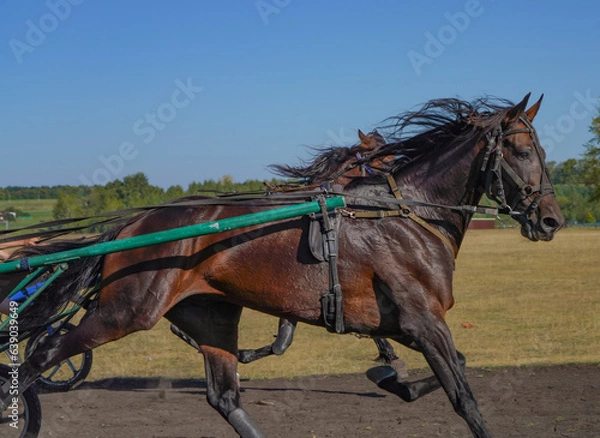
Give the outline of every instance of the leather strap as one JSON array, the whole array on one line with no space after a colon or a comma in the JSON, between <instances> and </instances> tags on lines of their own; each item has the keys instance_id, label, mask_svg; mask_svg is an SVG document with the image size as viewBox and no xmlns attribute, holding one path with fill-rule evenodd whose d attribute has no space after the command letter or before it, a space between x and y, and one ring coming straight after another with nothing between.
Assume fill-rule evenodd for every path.
<instances>
[{"instance_id":1,"label":"leather strap","mask_svg":"<svg viewBox=\"0 0 600 438\"><path fill-rule=\"evenodd\" d=\"M323 237L325 241L325 250L326 258L329 264L329 290L321 296L322 309L325 326L329 331L341 334L345 331L343 314L344 316L342 290L339 281L338 267L337 265L338 251L337 232L330 219L329 214L325 206L325 200L324 196L320 196L318 200L321 206L321 218L323 225Z\"/></svg>"},{"instance_id":2,"label":"leather strap","mask_svg":"<svg viewBox=\"0 0 600 438\"><path fill-rule=\"evenodd\" d=\"M353 218L365 218L376 219L388 217L405 217L412 220L439 238L452 254L455 260L457 254L455 249L448 237L443 234L437 229L424 220L409 209L401 205L403 209L389 210L365 211L357 211L341 210L341 213ZM402 200L403 198L399 189L392 175L388 174L387 179L390 188L396 199Z\"/></svg>"},{"instance_id":3,"label":"leather strap","mask_svg":"<svg viewBox=\"0 0 600 438\"><path fill-rule=\"evenodd\" d=\"M406 216L433 234L439 238L450 251L452 253L454 258L456 258L456 252L454 247L449 239L437 229L431 225L412 211L408 209L405 209L406 213ZM393 176L388 173L387 178L388 184L390 185L392 192L397 199L403 199L400 191Z\"/></svg>"}]
</instances>

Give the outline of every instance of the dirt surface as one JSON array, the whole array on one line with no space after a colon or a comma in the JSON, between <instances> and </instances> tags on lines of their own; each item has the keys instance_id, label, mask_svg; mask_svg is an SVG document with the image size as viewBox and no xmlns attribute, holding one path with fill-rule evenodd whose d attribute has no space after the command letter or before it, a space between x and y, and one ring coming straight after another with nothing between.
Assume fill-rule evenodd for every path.
<instances>
[{"instance_id":1,"label":"dirt surface","mask_svg":"<svg viewBox=\"0 0 600 438\"><path fill-rule=\"evenodd\" d=\"M304 438L347 437L471 437L465 424L453 411L444 393L438 391L410 404L378 388L363 375L316 376L293 379L242 381L242 403L268 437ZM84 384L79 389L59 394L40 394L43 411L42 437L66 437L89 438L104 437L135 438L230 437L237 436L222 418L206 404L204 382L197 380L148 380L114 379ZM469 369L468 376L492 435L496 437L567 437L600 438L600 365L570 366L509 368L493 370Z\"/></svg>"}]
</instances>

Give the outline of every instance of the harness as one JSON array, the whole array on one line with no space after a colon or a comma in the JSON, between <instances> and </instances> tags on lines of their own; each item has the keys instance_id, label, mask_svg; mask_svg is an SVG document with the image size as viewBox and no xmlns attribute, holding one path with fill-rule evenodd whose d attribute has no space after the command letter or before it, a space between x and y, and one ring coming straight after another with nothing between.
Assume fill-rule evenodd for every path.
<instances>
[{"instance_id":1,"label":"harness","mask_svg":"<svg viewBox=\"0 0 600 438\"><path fill-rule=\"evenodd\" d=\"M395 199L349 195L343 192L330 192L333 194L387 204L398 204L398 209L382 209L374 211L357 211L346 209L340 211L343 216L355 219L363 218L374 219L389 217L407 217L440 239L455 259L457 254L457 249L446 235L410 210L408 206L436 207L471 213L477 212L495 216L502 213L514 216L520 221L528 219L539 204L543 196L554 193L548 170L544 163L538 136L532 125L526 117L521 116L520 120L526 128L514 129L503 132L500 125L486 135L487 143L481 168L483 184L477 189L499 204L497 208L467 205L450 206L404 199L392 175L386 175L388 184ZM336 226L334 226L335 212L329 213L323 208L319 218L322 240L320 244L316 245L311 238L311 247L314 255L317 246L323 250L323 257L316 257L321 261L329 261L329 291L322 294L321 299L323 316L326 328L337 333L344 333L343 308L343 300L337 267L338 247ZM502 144L506 136L527 132L531 137L535 152L542 166L540 185L532 186L524 182L508 164L503 156ZM518 191L511 203L508 202L504 188L502 172L514 184ZM523 212L515 211L516 205L536 193L538 194ZM323 195L319 199L323 206Z\"/></svg>"},{"instance_id":2,"label":"harness","mask_svg":"<svg viewBox=\"0 0 600 438\"><path fill-rule=\"evenodd\" d=\"M456 259L457 250L448 238L437 229L409 209L405 203L414 203L409 200L404 200L393 176L388 174L386 177L388 184L395 198L401 201L400 205L400 209L381 210L373 211L358 211L342 210L343 215L353 218L370 218L399 217L405 217L410 219L424 228L439 238ZM425 206L427 205L432 206L432 204L422 203L416 203Z\"/></svg>"}]
</instances>

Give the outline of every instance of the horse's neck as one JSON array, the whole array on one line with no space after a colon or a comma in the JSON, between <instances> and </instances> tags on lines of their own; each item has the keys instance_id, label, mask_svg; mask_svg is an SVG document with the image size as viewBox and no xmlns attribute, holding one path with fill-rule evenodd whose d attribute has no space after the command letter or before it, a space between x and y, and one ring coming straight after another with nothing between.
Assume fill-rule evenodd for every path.
<instances>
[{"instance_id":1,"label":"horse's neck","mask_svg":"<svg viewBox=\"0 0 600 438\"><path fill-rule=\"evenodd\" d=\"M448 150L436 157L429 157L410 167L397 178L397 183L404 197L425 202L450 206L469 205L476 205L481 197L481 193L477 190L479 173L476 168L477 157L481 149L481 144L470 146L466 145L452 150ZM427 220L440 225L456 243L459 248L471 217L469 213L460 213L450 209L416 207L415 213Z\"/></svg>"}]
</instances>

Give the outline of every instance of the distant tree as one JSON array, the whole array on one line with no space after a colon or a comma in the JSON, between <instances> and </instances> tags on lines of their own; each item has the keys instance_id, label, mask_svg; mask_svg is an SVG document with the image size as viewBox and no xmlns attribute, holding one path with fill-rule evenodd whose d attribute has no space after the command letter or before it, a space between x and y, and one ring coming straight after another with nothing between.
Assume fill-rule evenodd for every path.
<instances>
[{"instance_id":1,"label":"distant tree","mask_svg":"<svg viewBox=\"0 0 600 438\"><path fill-rule=\"evenodd\" d=\"M77 217L83 215L83 208L81 204L81 198L74 194L66 192L59 193L57 201L53 208L53 215L54 219L65 219Z\"/></svg>"},{"instance_id":2,"label":"distant tree","mask_svg":"<svg viewBox=\"0 0 600 438\"><path fill-rule=\"evenodd\" d=\"M588 212L586 216L585 222L588 223L594 223L596 222L596 218L593 214L592 212Z\"/></svg>"},{"instance_id":3,"label":"distant tree","mask_svg":"<svg viewBox=\"0 0 600 438\"><path fill-rule=\"evenodd\" d=\"M173 199L180 198L184 196L185 194L183 188L179 185L174 185L176 186L171 186L166 190L165 195L168 200Z\"/></svg>"},{"instance_id":4,"label":"distant tree","mask_svg":"<svg viewBox=\"0 0 600 438\"><path fill-rule=\"evenodd\" d=\"M591 187L593 191L591 197L592 200L596 201L600 200L600 114L593 119L590 130L594 136L592 140L586 145L586 151L583 155L582 163L583 173L583 177L585 184Z\"/></svg>"},{"instance_id":5,"label":"distant tree","mask_svg":"<svg viewBox=\"0 0 600 438\"><path fill-rule=\"evenodd\" d=\"M555 184L570 184L575 185L584 183L583 176L583 161L571 158L563 162L557 164L553 162L553 166L550 170L552 181Z\"/></svg>"},{"instance_id":6,"label":"distant tree","mask_svg":"<svg viewBox=\"0 0 600 438\"><path fill-rule=\"evenodd\" d=\"M230 192L231 192L235 191L234 184L234 180L232 175L226 174L220 178L218 182L221 187L221 191Z\"/></svg>"},{"instance_id":7,"label":"distant tree","mask_svg":"<svg viewBox=\"0 0 600 438\"><path fill-rule=\"evenodd\" d=\"M600 217L600 203L590 200L592 188L581 185L570 185L556 184L554 186L557 202L567 223L582 223L587 221L587 214L590 213L595 217Z\"/></svg>"}]
</instances>

